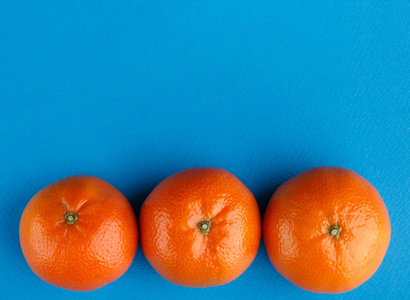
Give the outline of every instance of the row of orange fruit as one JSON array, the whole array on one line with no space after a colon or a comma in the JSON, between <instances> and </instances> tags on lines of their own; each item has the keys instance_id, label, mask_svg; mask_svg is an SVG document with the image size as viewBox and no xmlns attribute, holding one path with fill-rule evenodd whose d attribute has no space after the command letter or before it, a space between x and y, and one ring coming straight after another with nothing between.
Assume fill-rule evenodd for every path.
<instances>
[{"instance_id":1,"label":"row of orange fruit","mask_svg":"<svg viewBox=\"0 0 410 300\"><path fill-rule=\"evenodd\" d=\"M270 260L278 272L297 286L308 291L323 293L341 293L354 289L372 276L382 262L390 240L391 229L387 210L377 190L366 180L351 170L335 167L319 167L304 172L286 182L277 189L270 201L263 220L263 237ZM162 181L151 193L143 204L139 217L139 232L143 251L148 261L161 276L173 283L189 287L206 287L226 284L241 275L251 264L257 253L261 237L262 226L258 205L251 191L237 178L227 171L216 168L194 168L179 172ZM76 291L90 291L101 287L117 279L124 274L131 264L137 249L138 241L138 230L136 217L130 204L123 194L107 182L92 176L72 176L58 181L40 190L27 205L20 220L20 243L25 258L31 269L43 280L58 287Z\"/></svg>"}]
</instances>

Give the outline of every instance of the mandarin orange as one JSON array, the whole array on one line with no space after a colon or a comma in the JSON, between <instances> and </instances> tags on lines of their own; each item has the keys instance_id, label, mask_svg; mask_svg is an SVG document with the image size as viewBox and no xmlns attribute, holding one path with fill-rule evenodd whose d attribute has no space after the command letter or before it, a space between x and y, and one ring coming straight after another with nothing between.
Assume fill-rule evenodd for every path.
<instances>
[{"instance_id":1,"label":"mandarin orange","mask_svg":"<svg viewBox=\"0 0 410 300\"><path fill-rule=\"evenodd\" d=\"M90 291L101 287L115 280L124 274L131 264L137 249L138 239L138 232L136 219L132 207L123 194L110 184L101 179L91 176L72 176L58 181L44 188L35 195L27 205L22 215L19 229L21 246L25 259L35 274L48 283L66 289L76 291Z\"/></svg>"},{"instance_id":2,"label":"mandarin orange","mask_svg":"<svg viewBox=\"0 0 410 300\"><path fill-rule=\"evenodd\" d=\"M149 262L160 275L169 281L178 285L193 287L205 287L223 285L237 278L250 266L257 253L261 235L261 223L259 210L256 200L248 188L232 174L224 170L216 168L194 168L179 172L162 181L152 192L144 202L140 214L140 231L142 247L145 255Z\"/></svg>"},{"instance_id":3,"label":"mandarin orange","mask_svg":"<svg viewBox=\"0 0 410 300\"><path fill-rule=\"evenodd\" d=\"M354 289L366 281L376 272L384 257L390 241L391 230L388 213L385 204L377 191L370 183L353 171L344 168L332 167L318 167L302 173L281 185L273 195L266 211L263 224L263 237L269 257L276 270L295 285L306 290L319 293L341 293Z\"/></svg>"}]
</instances>

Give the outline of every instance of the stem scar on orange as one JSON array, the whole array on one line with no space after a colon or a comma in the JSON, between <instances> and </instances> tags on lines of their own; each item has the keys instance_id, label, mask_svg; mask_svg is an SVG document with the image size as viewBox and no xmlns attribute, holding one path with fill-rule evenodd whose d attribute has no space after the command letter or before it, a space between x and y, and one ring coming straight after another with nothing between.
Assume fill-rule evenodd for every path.
<instances>
[{"instance_id":1,"label":"stem scar on orange","mask_svg":"<svg viewBox=\"0 0 410 300\"><path fill-rule=\"evenodd\" d=\"M140 229L142 249L148 261L160 275L169 281L178 285L193 287L205 287L223 285L239 277L251 264L257 253L261 235L261 223L259 209L256 201L249 189L232 174L224 170L216 168L194 168L179 172L169 177L160 183L145 200L140 213Z\"/></svg>"},{"instance_id":2,"label":"stem scar on orange","mask_svg":"<svg viewBox=\"0 0 410 300\"><path fill-rule=\"evenodd\" d=\"M370 183L353 171L344 168L332 167L318 167L302 173L281 185L273 195L264 216L263 231L264 240L269 257L276 270L295 285L308 291L320 293L340 293L349 291L359 286L371 277L376 271L382 262L390 241L391 229L388 213L384 203L378 192Z\"/></svg>"},{"instance_id":3,"label":"stem scar on orange","mask_svg":"<svg viewBox=\"0 0 410 300\"><path fill-rule=\"evenodd\" d=\"M76 291L90 291L101 287L117 279L124 274L131 264L136 252L138 243L138 233L136 217L130 204L123 194L110 184L101 179L91 176L72 176L58 181L40 190L28 203L22 215L19 229L21 246L25 259L35 274L48 283L66 289Z\"/></svg>"}]
</instances>

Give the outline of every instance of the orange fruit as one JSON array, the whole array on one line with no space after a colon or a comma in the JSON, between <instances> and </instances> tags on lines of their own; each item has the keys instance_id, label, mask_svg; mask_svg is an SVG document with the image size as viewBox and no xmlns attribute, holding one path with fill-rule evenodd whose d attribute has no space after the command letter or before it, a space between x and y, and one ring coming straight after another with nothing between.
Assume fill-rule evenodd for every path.
<instances>
[{"instance_id":1,"label":"orange fruit","mask_svg":"<svg viewBox=\"0 0 410 300\"><path fill-rule=\"evenodd\" d=\"M152 191L143 204L140 214L140 230L142 249L148 261L160 275L169 281L178 285L193 287L205 287L223 285L239 277L251 264L257 253L261 235L261 223L259 210L256 200L248 188L232 174L224 170L216 168L193 168L176 173L163 181Z\"/></svg>"},{"instance_id":2,"label":"orange fruit","mask_svg":"<svg viewBox=\"0 0 410 300\"><path fill-rule=\"evenodd\" d=\"M111 185L103 180L92 176L72 176L58 181L40 190L28 203L22 215L19 229L21 246L25 259L35 274L48 283L66 289L76 291L90 291L101 287L113 281L122 276L131 264L137 249L138 239L137 223L132 207L124 195Z\"/></svg>"},{"instance_id":3,"label":"orange fruit","mask_svg":"<svg viewBox=\"0 0 410 300\"><path fill-rule=\"evenodd\" d=\"M281 185L273 195L270 201L264 217L263 234L266 247L270 260L278 272L298 287L312 292L323 293L341 293L354 289L370 278L378 268L384 257L390 241L391 230L388 213L384 203L376 189L367 181L355 172L344 168L332 167L318 167L302 173Z\"/></svg>"}]
</instances>

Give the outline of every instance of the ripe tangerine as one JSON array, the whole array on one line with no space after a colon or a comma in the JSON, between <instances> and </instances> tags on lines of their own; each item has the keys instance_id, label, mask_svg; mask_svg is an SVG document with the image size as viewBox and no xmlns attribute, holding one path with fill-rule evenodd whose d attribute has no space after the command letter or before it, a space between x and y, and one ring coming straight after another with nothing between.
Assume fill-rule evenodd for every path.
<instances>
[{"instance_id":1,"label":"ripe tangerine","mask_svg":"<svg viewBox=\"0 0 410 300\"><path fill-rule=\"evenodd\" d=\"M162 181L152 192L145 201L140 211L140 229L142 249L148 261L160 275L169 281L178 285L193 287L205 287L223 285L239 277L251 264L257 253L261 235L261 223L259 209L256 201L249 189L232 174L224 170L216 168L194 168L179 172Z\"/></svg>"},{"instance_id":2,"label":"ripe tangerine","mask_svg":"<svg viewBox=\"0 0 410 300\"><path fill-rule=\"evenodd\" d=\"M342 293L353 289L365 282L375 273L383 259L389 244L391 232L389 217L385 204L376 189L366 180L355 172L344 168L332 167L318 167L302 173L281 185L273 195L266 211L263 224L263 236L269 257L276 270L295 285L306 290L319 293Z\"/></svg>"},{"instance_id":3,"label":"ripe tangerine","mask_svg":"<svg viewBox=\"0 0 410 300\"><path fill-rule=\"evenodd\" d=\"M21 246L25 259L35 274L48 283L66 289L76 291L90 291L101 287L117 279L124 274L131 264L137 249L138 241L138 235L137 222L132 207L123 194L110 184L101 179L91 176L71 176L58 181L40 190L28 203L22 215L19 229Z\"/></svg>"}]
</instances>

